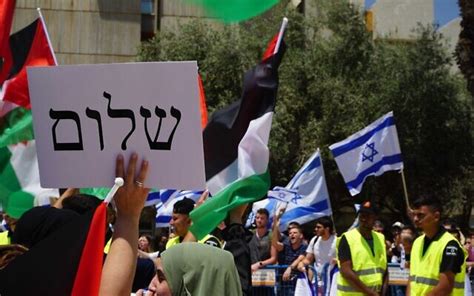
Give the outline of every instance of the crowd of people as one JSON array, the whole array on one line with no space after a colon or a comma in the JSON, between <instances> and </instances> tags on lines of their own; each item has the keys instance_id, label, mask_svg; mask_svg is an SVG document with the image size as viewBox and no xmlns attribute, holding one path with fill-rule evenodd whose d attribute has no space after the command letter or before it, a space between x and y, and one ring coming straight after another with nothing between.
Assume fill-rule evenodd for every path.
<instances>
[{"instance_id":1,"label":"crowd of people","mask_svg":"<svg viewBox=\"0 0 474 296\"><path fill-rule=\"evenodd\" d=\"M305 237L301 224L292 221L282 233L280 224L284 208L272 217L266 209L258 209L253 229L246 229L242 223L248 205L240 206L230 211L226 220L210 234L198 241L189 229L192 224L189 213L206 199L207 191L197 203L186 198L175 203L170 224L173 230L169 237L161 234L156 244L152 236L139 233L139 217L149 190L142 186L147 176L148 164L145 160L137 170L138 155L133 154L126 170L122 156L117 158L116 173L125 179L125 184L115 195L115 209L109 206L106 224L105 255L99 290L100 295L201 295L309 295L307 288L314 284L313 291L320 295L471 295L469 275L474 274L474 234L464 235L452 220L442 220L442 205L433 198L420 198L413 202L409 223L394 222L388 230L378 218L379 211L373 203L365 201L358 213L358 226L336 235L332 217L321 217L314 222L314 237ZM20 295L22 290L12 279L20 277L22 281L31 282L19 268L21 257L38 249L42 242L54 236L64 225L98 207L103 202L95 197L79 194L71 188L51 207L44 207L21 211L21 205L9 207L16 210L4 215L3 230L0 234L0 278L10 280L0 283L0 295ZM252 286L252 276L266 270L276 270L276 287ZM410 274L406 284L389 285L388 267L389 263ZM57 250L55 255L63 261L62 250Z\"/></svg>"}]
</instances>

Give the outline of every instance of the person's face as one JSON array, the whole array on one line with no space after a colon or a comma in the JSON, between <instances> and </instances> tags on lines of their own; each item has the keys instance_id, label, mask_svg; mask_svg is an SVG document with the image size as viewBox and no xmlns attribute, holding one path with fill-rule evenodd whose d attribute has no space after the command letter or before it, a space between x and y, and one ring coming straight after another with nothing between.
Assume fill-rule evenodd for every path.
<instances>
[{"instance_id":1,"label":"person's face","mask_svg":"<svg viewBox=\"0 0 474 296\"><path fill-rule=\"evenodd\" d=\"M302 234L298 228L292 228L291 230L290 228L289 235L290 243L293 245L301 242L303 238Z\"/></svg>"},{"instance_id":2,"label":"person's face","mask_svg":"<svg viewBox=\"0 0 474 296\"><path fill-rule=\"evenodd\" d=\"M416 227L420 229L425 230L430 228L439 223L440 219L440 213L437 211L432 211L429 206L421 206L421 207L413 210L413 220Z\"/></svg>"},{"instance_id":3,"label":"person's face","mask_svg":"<svg viewBox=\"0 0 474 296\"><path fill-rule=\"evenodd\" d=\"M141 236L138 241L138 245L139 249L143 251L147 251L149 247L149 243L146 237L142 236Z\"/></svg>"},{"instance_id":4,"label":"person's face","mask_svg":"<svg viewBox=\"0 0 474 296\"><path fill-rule=\"evenodd\" d=\"M465 248L468 252L472 247L472 240L471 238L467 238L465 242Z\"/></svg>"},{"instance_id":5,"label":"person's face","mask_svg":"<svg viewBox=\"0 0 474 296\"><path fill-rule=\"evenodd\" d=\"M409 234L409 235L413 236L416 234L414 233L413 233L412 229L408 228L404 229L401 230L401 235L405 234Z\"/></svg>"},{"instance_id":6,"label":"person's face","mask_svg":"<svg viewBox=\"0 0 474 296\"><path fill-rule=\"evenodd\" d=\"M170 225L174 227L175 233L177 235L181 237L183 237L186 235L191 224L191 220L188 215L182 214L173 213L170 221Z\"/></svg>"},{"instance_id":7,"label":"person's face","mask_svg":"<svg viewBox=\"0 0 474 296\"><path fill-rule=\"evenodd\" d=\"M264 214L257 213L256 216L255 221L257 229L258 228L266 228L267 226L268 221L268 217Z\"/></svg>"},{"instance_id":8,"label":"person's face","mask_svg":"<svg viewBox=\"0 0 474 296\"><path fill-rule=\"evenodd\" d=\"M391 231L392 233L394 242L398 245L400 242L401 229L397 227L393 227Z\"/></svg>"},{"instance_id":9,"label":"person's face","mask_svg":"<svg viewBox=\"0 0 474 296\"><path fill-rule=\"evenodd\" d=\"M371 213L361 212L359 215L359 222L360 228L364 230L369 231L373 229L374 223L376 219L376 215Z\"/></svg>"},{"instance_id":10,"label":"person's face","mask_svg":"<svg viewBox=\"0 0 474 296\"><path fill-rule=\"evenodd\" d=\"M318 223L317 223L314 230L315 230L315 234L318 236L323 236L325 234L326 230L329 231L329 228L326 229L322 224Z\"/></svg>"}]
</instances>

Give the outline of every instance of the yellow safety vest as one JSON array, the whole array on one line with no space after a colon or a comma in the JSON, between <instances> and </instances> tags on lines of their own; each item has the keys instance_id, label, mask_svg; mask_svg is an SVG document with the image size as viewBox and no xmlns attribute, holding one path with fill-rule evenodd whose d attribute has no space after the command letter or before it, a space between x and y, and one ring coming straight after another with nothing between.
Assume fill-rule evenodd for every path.
<instances>
[{"instance_id":1,"label":"yellow safety vest","mask_svg":"<svg viewBox=\"0 0 474 296\"><path fill-rule=\"evenodd\" d=\"M431 243L423 256L422 256L425 234L416 239L413 245L411 253L410 272L410 294L414 296L425 295L437 285L439 281L439 271L444 251L448 243L452 240L456 240L454 236L447 232L445 232L438 240L431 242ZM466 266L466 259L461 268L461 272L455 275L454 284L454 289L450 295L464 295L464 286ZM458 242L460 250L464 250ZM467 257L466 251L464 252L465 258Z\"/></svg>"},{"instance_id":2,"label":"yellow safety vest","mask_svg":"<svg viewBox=\"0 0 474 296\"><path fill-rule=\"evenodd\" d=\"M381 292L383 281L383 277L387 267L387 258L385 244L385 238L382 234L372 231L374 256L366 240L356 228L343 234L347 241L350 248L352 265L352 269L358 276L361 281L368 287L377 292ZM356 289L339 273L337 280L337 295L363 295L365 294ZM337 239L337 247L338 248L340 239ZM338 261L339 269L340 267L340 262Z\"/></svg>"},{"instance_id":3,"label":"yellow safety vest","mask_svg":"<svg viewBox=\"0 0 474 296\"><path fill-rule=\"evenodd\" d=\"M0 245L7 245L11 244L11 240L9 236L8 237L9 232L7 231L5 231L0 233Z\"/></svg>"},{"instance_id":4,"label":"yellow safety vest","mask_svg":"<svg viewBox=\"0 0 474 296\"><path fill-rule=\"evenodd\" d=\"M181 237L177 236L176 237L169 239L166 245L166 249L170 248L171 247L180 243L180 238ZM211 238L215 238L215 236L208 234L203 239L199 240L198 239L198 243L202 243L204 244L207 240ZM221 245L220 243L219 248L222 248L222 244ZM216 239L220 242L217 238Z\"/></svg>"}]
</instances>

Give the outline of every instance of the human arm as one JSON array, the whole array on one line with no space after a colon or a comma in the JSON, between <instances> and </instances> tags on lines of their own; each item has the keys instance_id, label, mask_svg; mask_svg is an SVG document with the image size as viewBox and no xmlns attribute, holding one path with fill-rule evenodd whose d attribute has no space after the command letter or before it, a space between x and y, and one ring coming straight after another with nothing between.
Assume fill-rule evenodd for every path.
<instances>
[{"instance_id":1,"label":"human arm","mask_svg":"<svg viewBox=\"0 0 474 296\"><path fill-rule=\"evenodd\" d=\"M282 251L284 247L283 243L280 242L281 238L280 231L280 220L285 210L285 208L281 208L276 216L274 217L273 222L272 233L273 231L272 238L272 246L276 249L277 253Z\"/></svg>"},{"instance_id":2,"label":"human arm","mask_svg":"<svg viewBox=\"0 0 474 296\"><path fill-rule=\"evenodd\" d=\"M297 268L300 272L304 272L306 271L306 267L314 262L315 258L313 253L309 253L307 252L305 257L298 263Z\"/></svg>"},{"instance_id":3,"label":"human arm","mask_svg":"<svg viewBox=\"0 0 474 296\"><path fill-rule=\"evenodd\" d=\"M135 180L135 169L138 157L134 152L129 160L129 164L125 175L124 161L121 155L118 156L116 162L116 176L124 178L124 185L117 192L114 199L117 209L117 218L114 227L114 232L112 241L109 252L104 264L102 274L100 286L99 295L129 295L132 288L132 284L137 262L137 247L139 222L140 214L149 191L137 182L144 183L146 179L148 170L148 161L143 160L137 177Z\"/></svg>"},{"instance_id":4,"label":"human arm","mask_svg":"<svg viewBox=\"0 0 474 296\"><path fill-rule=\"evenodd\" d=\"M303 255L299 255L286 269L282 276L282 279L285 281L292 280L290 279L291 273L292 271L297 269L298 264L306 257Z\"/></svg>"},{"instance_id":5,"label":"human arm","mask_svg":"<svg viewBox=\"0 0 474 296\"><path fill-rule=\"evenodd\" d=\"M259 261L253 264L252 263L251 269L252 267L252 272L256 272L255 271L268 265L275 264L277 261L277 255L278 253L273 245L271 245L270 248L270 257L265 260Z\"/></svg>"},{"instance_id":6,"label":"human arm","mask_svg":"<svg viewBox=\"0 0 474 296\"><path fill-rule=\"evenodd\" d=\"M52 206L52 207L59 208L59 209L63 208L62 204L63 200L68 198L74 195L79 194L79 189L75 188L67 188L60 197L56 200Z\"/></svg>"},{"instance_id":7,"label":"human arm","mask_svg":"<svg viewBox=\"0 0 474 296\"><path fill-rule=\"evenodd\" d=\"M449 295L452 291L454 287L455 280L455 275L460 272L465 259L464 254L461 247L457 241L451 240L446 246L443 252L442 258L439 271L440 273L438 284L432 289L428 295L434 296L437 295Z\"/></svg>"},{"instance_id":8,"label":"human arm","mask_svg":"<svg viewBox=\"0 0 474 296\"><path fill-rule=\"evenodd\" d=\"M453 272L449 271L447 272L441 273L440 272L438 284L425 296L437 296L450 295L453 289L454 285L454 279L455 275Z\"/></svg>"}]
</instances>

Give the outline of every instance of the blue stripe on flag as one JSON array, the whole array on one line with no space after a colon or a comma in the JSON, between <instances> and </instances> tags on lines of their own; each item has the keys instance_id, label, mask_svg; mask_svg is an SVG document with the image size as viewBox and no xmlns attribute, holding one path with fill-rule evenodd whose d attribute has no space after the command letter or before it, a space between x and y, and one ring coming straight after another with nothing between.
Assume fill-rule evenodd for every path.
<instances>
[{"instance_id":1,"label":"blue stripe on flag","mask_svg":"<svg viewBox=\"0 0 474 296\"><path fill-rule=\"evenodd\" d=\"M164 223L168 224L171 219L171 216L170 216L164 215L166 216L160 216L156 217L155 222L158 223Z\"/></svg>"},{"instance_id":2,"label":"blue stripe on flag","mask_svg":"<svg viewBox=\"0 0 474 296\"><path fill-rule=\"evenodd\" d=\"M357 189L360 184L363 183L366 178L370 175L372 175L379 171L382 166L386 165L390 165L398 163L402 163L402 158L401 154L397 154L389 156L384 156L380 161L369 167L363 171L353 180L347 183L346 184L349 189Z\"/></svg>"},{"instance_id":3,"label":"blue stripe on flag","mask_svg":"<svg viewBox=\"0 0 474 296\"><path fill-rule=\"evenodd\" d=\"M160 193L160 198L163 203L166 203L168 200L177 190L169 189L167 190L161 190Z\"/></svg>"},{"instance_id":4,"label":"blue stripe on flag","mask_svg":"<svg viewBox=\"0 0 474 296\"><path fill-rule=\"evenodd\" d=\"M311 163L303 170L296 175L291 181L290 189L294 188L298 181L300 177L304 174L308 173L308 172L317 168L321 166L321 160L319 156L317 157L315 157Z\"/></svg>"},{"instance_id":5,"label":"blue stripe on flag","mask_svg":"<svg viewBox=\"0 0 474 296\"><path fill-rule=\"evenodd\" d=\"M300 206L290 210L284 213L282 217L282 223L284 218L285 221L291 222L291 221L306 215L310 215L319 212L323 212L328 210L329 206L328 199L324 199L308 207L309 206Z\"/></svg>"},{"instance_id":6,"label":"blue stripe on flag","mask_svg":"<svg viewBox=\"0 0 474 296\"><path fill-rule=\"evenodd\" d=\"M386 128L395 124L395 122L393 116L389 116L391 117L386 118L383 122L365 134L360 136L360 137L355 139L348 143L341 146L337 147L332 150L331 151L335 159L338 156L358 147L363 145L376 133Z\"/></svg>"}]
</instances>

